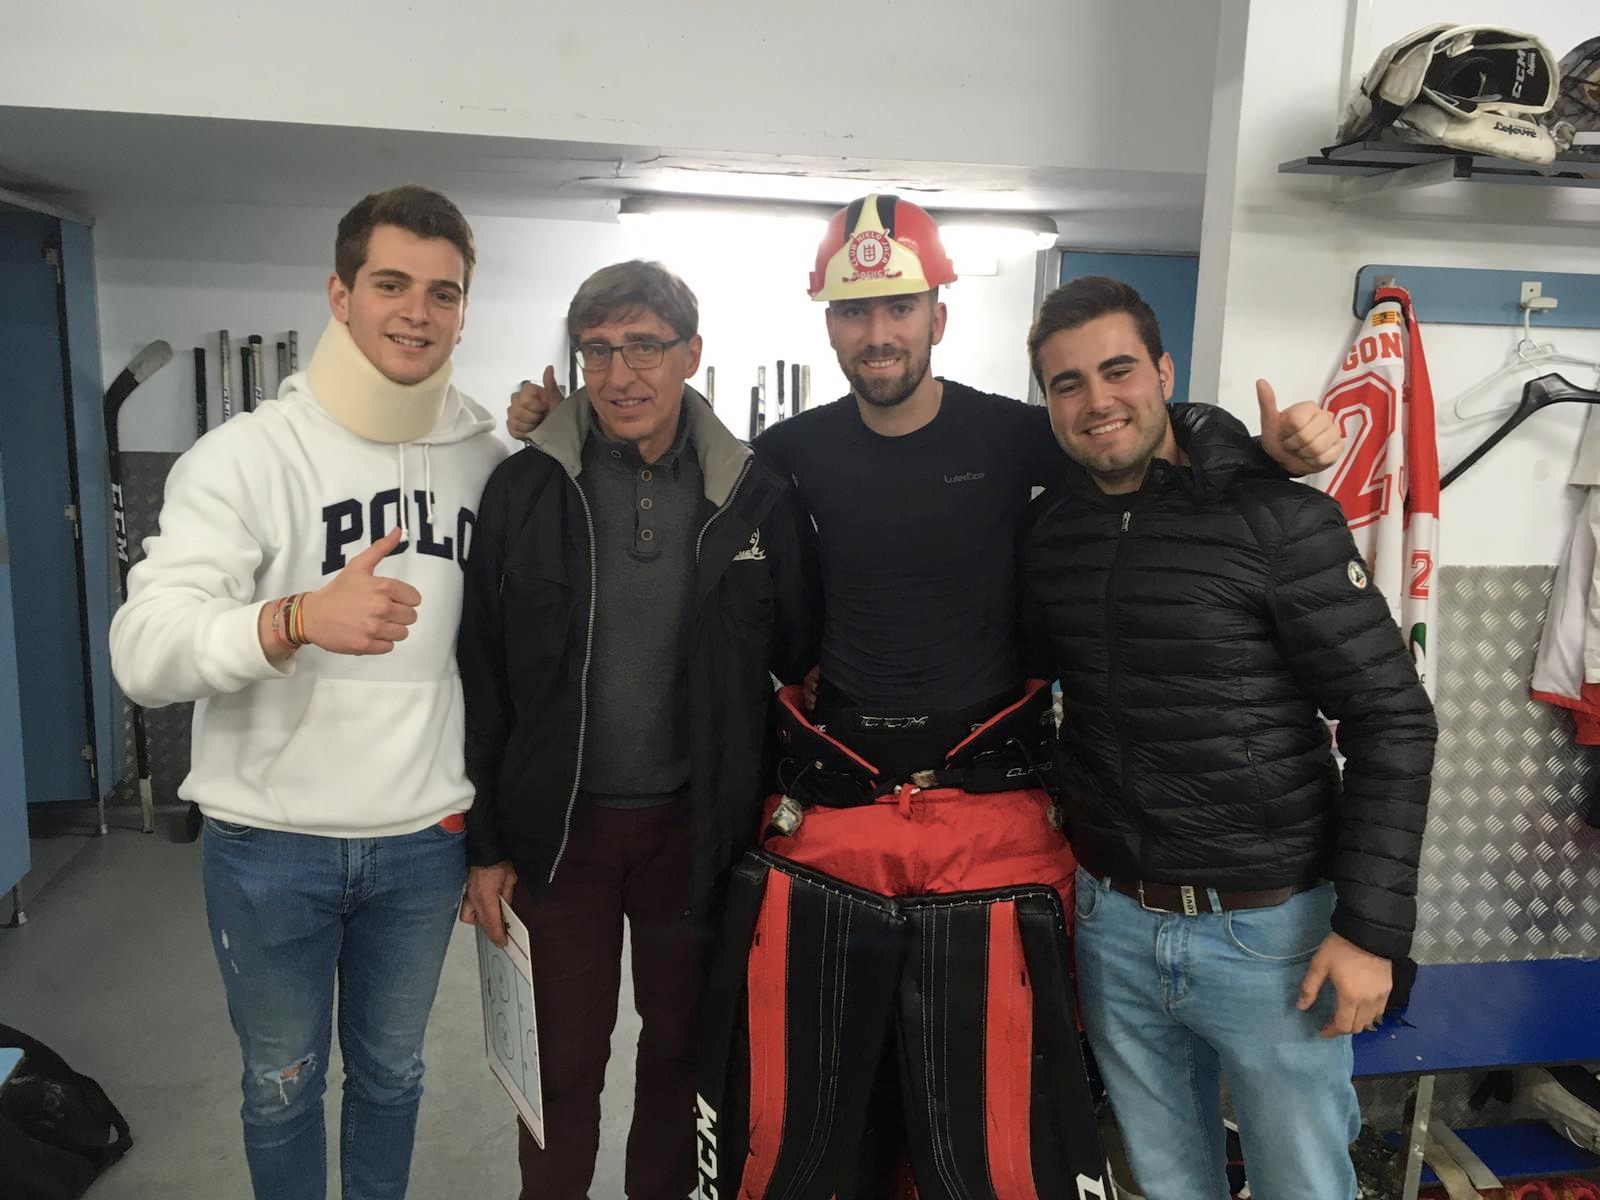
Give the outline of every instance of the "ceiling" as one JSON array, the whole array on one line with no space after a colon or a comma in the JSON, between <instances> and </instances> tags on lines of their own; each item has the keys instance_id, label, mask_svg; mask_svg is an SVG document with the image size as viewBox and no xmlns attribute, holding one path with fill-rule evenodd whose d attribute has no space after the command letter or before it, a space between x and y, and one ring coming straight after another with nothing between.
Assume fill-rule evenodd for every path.
<instances>
[{"instance_id":1,"label":"ceiling","mask_svg":"<svg viewBox=\"0 0 1600 1200\"><path fill-rule=\"evenodd\" d=\"M927 207L1036 212L1055 216L1067 245L1190 250L1198 245L1204 177L1199 174L722 153L463 134L189 117L0 106L0 187L94 217L98 206L118 199L344 207L353 197L406 179L449 193L469 215L613 221L622 196L647 192L841 203L869 188L914 195Z\"/></svg>"}]
</instances>

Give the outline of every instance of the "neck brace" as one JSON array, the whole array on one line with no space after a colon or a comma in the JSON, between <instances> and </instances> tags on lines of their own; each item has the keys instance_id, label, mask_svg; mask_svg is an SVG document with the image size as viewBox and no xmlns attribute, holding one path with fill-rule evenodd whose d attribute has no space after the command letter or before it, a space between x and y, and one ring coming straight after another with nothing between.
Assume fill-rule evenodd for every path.
<instances>
[{"instance_id":1,"label":"neck brace","mask_svg":"<svg viewBox=\"0 0 1600 1200\"><path fill-rule=\"evenodd\" d=\"M318 403L340 424L363 439L390 444L415 441L429 433L439 422L453 367L449 359L433 375L413 385L403 385L386 378L363 354L344 323L331 318L306 369L309 386Z\"/></svg>"}]
</instances>

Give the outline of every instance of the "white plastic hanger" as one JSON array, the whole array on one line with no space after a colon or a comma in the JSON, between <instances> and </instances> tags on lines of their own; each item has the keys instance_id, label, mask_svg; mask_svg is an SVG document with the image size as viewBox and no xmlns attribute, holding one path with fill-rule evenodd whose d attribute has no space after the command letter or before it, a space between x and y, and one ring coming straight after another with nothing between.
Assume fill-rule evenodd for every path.
<instances>
[{"instance_id":1,"label":"white plastic hanger","mask_svg":"<svg viewBox=\"0 0 1600 1200\"><path fill-rule=\"evenodd\" d=\"M1470 422L1502 417L1515 410L1520 402L1520 394L1508 403L1498 403L1492 407L1474 409L1472 402L1485 395L1497 392L1496 385L1510 377L1525 371L1540 375L1559 365L1582 367L1594 372L1600 382L1600 364L1591 359L1574 357L1558 350L1553 342L1539 344L1532 338L1530 323L1537 302L1523 305L1523 334L1504 363L1484 378L1462 392L1451 402L1451 409L1458 421Z\"/></svg>"}]
</instances>

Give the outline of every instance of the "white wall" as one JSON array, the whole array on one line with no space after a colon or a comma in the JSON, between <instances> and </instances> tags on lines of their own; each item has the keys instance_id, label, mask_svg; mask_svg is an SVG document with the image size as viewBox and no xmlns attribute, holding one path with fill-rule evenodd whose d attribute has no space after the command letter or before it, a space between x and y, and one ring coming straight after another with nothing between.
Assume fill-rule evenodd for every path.
<instances>
[{"instance_id":1,"label":"white wall","mask_svg":"<svg viewBox=\"0 0 1600 1200\"><path fill-rule=\"evenodd\" d=\"M706 150L1197 172L1205 161L1205 105L1173 108L1167 94L1204 96L1210 80L1216 0L1000 0L976 7L963 0L825 0L783 5L720 0L667 4L620 0L598 7L533 0L459 0L449 6L284 0L267 7L218 0L54 1L9 5L0 57L0 105L154 113L453 132Z\"/></svg>"},{"instance_id":2,"label":"white wall","mask_svg":"<svg viewBox=\"0 0 1600 1200\"><path fill-rule=\"evenodd\" d=\"M814 403L840 396L847 388L826 341L821 309L803 290L816 248L811 235L708 244L668 233L591 222L475 217L470 214L480 252L463 341L456 355L455 383L500 418L512 387L553 361L565 385L564 316L570 296L588 273L608 263L633 256L658 257L683 276L700 298L705 364L717 366L718 414L741 436L747 426L749 390L758 361L769 363L769 419L775 407L775 358L811 364ZM236 405L239 385L237 346L251 332L266 337L269 386L276 383L272 344L289 328L299 329L303 365L328 319L325 291L339 209L253 205L181 205L125 200L98 205L95 232L104 377L111 379L143 344L165 337L177 352L173 362L137 391L124 408L121 436L125 450L181 450L194 440L192 346L207 346L213 421L217 420L215 332L225 324L234 336ZM1003 261L998 275L968 277L945 291L951 315L945 344L935 351L934 370L975 386L1021 397L1027 390L1025 335L1032 313L1034 262L1031 255Z\"/></svg>"},{"instance_id":3,"label":"white wall","mask_svg":"<svg viewBox=\"0 0 1600 1200\"><path fill-rule=\"evenodd\" d=\"M1255 423L1252 380L1265 375L1284 398L1317 398L1355 331L1349 304L1358 267L1373 263L1514 269L1528 272L1600 272L1600 195L1587 190L1450 183L1400 196L1335 204L1324 178L1278 175L1277 164L1329 145L1343 100L1345 4L1303 5L1225 0L1203 237L1195 375L1197 386L1214 379L1218 400ZM1563 551L1575 497L1565 485L1584 412L1570 406L1538 415L1443 494L1441 558L1445 564L1553 563ZM1359 76L1381 47L1428 21L1506 21L1545 38L1557 56L1595 32L1593 0L1527 0L1512 13L1488 0L1417 0L1406 5L1370 5L1371 28L1356 37ZM1437 325L1419 310L1437 403L1441 464L1447 469L1493 429L1494 422L1463 425L1451 412L1452 399L1504 361L1520 334L1508 328ZM1600 330L1553 330L1549 337L1565 351L1600 361ZM1520 393L1522 377L1502 385L1499 400L1512 406ZM1564 366L1573 383L1594 385L1594 374ZM1234 104L1240 115L1233 128L1225 111Z\"/></svg>"}]
</instances>

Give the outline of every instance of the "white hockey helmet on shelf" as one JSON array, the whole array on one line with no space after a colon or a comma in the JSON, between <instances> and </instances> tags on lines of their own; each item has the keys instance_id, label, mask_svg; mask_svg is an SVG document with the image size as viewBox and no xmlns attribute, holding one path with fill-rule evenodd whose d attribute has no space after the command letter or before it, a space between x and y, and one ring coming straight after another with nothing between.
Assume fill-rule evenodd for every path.
<instances>
[{"instance_id":1,"label":"white hockey helmet on shelf","mask_svg":"<svg viewBox=\"0 0 1600 1200\"><path fill-rule=\"evenodd\" d=\"M1347 103L1337 136L1341 145L1382 135L1409 143L1437 145L1458 151L1498 156L1548 166L1557 151L1549 131L1534 118L1549 111L1557 98L1558 66L1549 48L1535 36L1496 26L1438 23L1413 32L1383 50Z\"/></svg>"}]
</instances>

